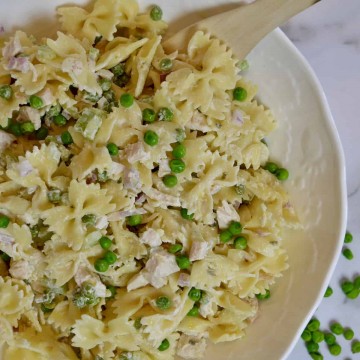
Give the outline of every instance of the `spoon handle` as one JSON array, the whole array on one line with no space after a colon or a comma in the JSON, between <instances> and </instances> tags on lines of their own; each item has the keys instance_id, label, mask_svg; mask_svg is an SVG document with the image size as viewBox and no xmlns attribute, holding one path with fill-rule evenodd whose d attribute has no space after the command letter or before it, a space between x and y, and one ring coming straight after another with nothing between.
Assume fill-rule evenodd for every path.
<instances>
[{"instance_id":1,"label":"spoon handle","mask_svg":"<svg viewBox=\"0 0 360 360\"><path fill-rule=\"evenodd\" d=\"M321 0L258 0L248 5L240 6L233 10L227 11L200 21L180 31L164 42L164 48L169 52L177 50L184 50L192 34L197 30L203 30L222 40L232 48L239 59L243 59L257 44L263 37L295 15Z\"/></svg>"},{"instance_id":2,"label":"spoon handle","mask_svg":"<svg viewBox=\"0 0 360 360\"><path fill-rule=\"evenodd\" d=\"M277 27L281 25L297 14L321 0L258 0L250 4L206 19L199 23L199 27L203 27L216 36L228 44L234 44L238 43L236 54L241 60L255 47L260 40Z\"/></svg>"}]
</instances>

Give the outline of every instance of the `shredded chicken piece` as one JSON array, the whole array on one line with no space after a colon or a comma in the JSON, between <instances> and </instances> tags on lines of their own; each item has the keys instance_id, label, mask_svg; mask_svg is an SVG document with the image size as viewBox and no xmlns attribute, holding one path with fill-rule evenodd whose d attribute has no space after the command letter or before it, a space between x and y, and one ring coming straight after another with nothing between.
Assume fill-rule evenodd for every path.
<instances>
[{"instance_id":1,"label":"shredded chicken piece","mask_svg":"<svg viewBox=\"0 0 360 360\"><path fill-rule=\"evenodd\" d=\"M201 260L205 258L208 250L208 244L204 241L194 241L192 244L190 251L189 259L192 261Z\"/></svg>"},{"instance_id":2,"label":"shredded chicken piece","mask_svg":"<svg viewBox=\"0 0 360 360\"><path fill-rule=\"evenodd\" d=\"M135 163L139 161L145 161L149 159L150 158L150 154L149 153L145 151L144 146L142 142L136 142L138 143L130 144L128 145L125 150L125 154L129 163L131 164Z\"/></svg>"},{"instance_id":3,"label":"shredded chicken piece","mask_svg":"<svg viewBox=\"0 0 360 360\"><path fill-rule=\"evenodd\" d=\"M138 191L140 190L142 185L140 181L140 174L138 170L133 168L125 168L124 171L124 188L130 190L134 191Z\"/></svg>"},{"instance_id":4,"label":"shredded chicken piece","mask_svg":"<svg viewBox=\"0 0 360 360\"><path fill-rule=\"evenodd\" d=\"M190 275L186 273L181 273L179 276L178 281L178 285L182 287L189 287L191 286L190 279Z\"/></svg>"},{"instance_id":5,"label":"shredded chicken piece","mask_svg":"<svg viewBox=\"0 0 360 360\"><path fill-rule=\"evenodd\" d=\"M150 228L145 231L145 232L141 234L140 238L140 242L147 244L152 247L156 247L161 245L162 243L161 236L164 235L164 231L160 229L159 230L155 230L151 228Z\"/></svg>"},{"instance_id":6,"label":"shredded chicken piece","mask_svg":"<svg viewBox=\"0 0 360 360\"><path fill-rule=\"evenodd\" d=\"M235 208L225 200L222 201L222 206L221 206L216 210L218 223L220 229L222 229L227 228L230 222L233 221L240 221L240 217Z\"/></svg>"},{"instance_id":7,"label":"shredded chicken piece","mask_svg":"<svg viewBox=\"0 0 360 360\"><path fill-rule=\"evenodd\" d=\"M1 242L8 245L13 245L15 242L14 238L11 236L7 234L0 232L0 244Z\"/></svg>"},{"instance_id":8,"label":"shredded chicken piece","mask_svg":"<svg viewBox=\"0 0 360 360\"><path fill-rule=\"evenodd\" d=\"M35 170L32 166L28 160L24 159L25 160L22 160L18 163L14 165L14 166L19 173L20 177L24 177L35 171Z\"/></svg>"},{"instance_id":9,"label":"shredded chicken piece","mask_svg":"<svg viewBox=\"0 0 360 360\"><path fill-rule=\"evenodd\" d=\"M65 58L62 64L61 70L64 72L69 73L74 73L75 75L79 75L82 73L83 69L83 65L82 61L78 58L74 56L70 56L66 58Z\"/></svg>"},{"instance_id":10,"label":"shredded chicken piece","mask_svg":"<svg viewBox=\"0 0 360 360\"><path fill-rule=\"evenodd\" d=\"M9 272L13 278L21 279L22 280L29 279L34 271L34 266L33 266L26 260L19 260L15 261L12 261L10 267Z\"/></svg>"},{"instance_id":11,"label":"shredded chicken piece","mask_svg":"<svg viewBox=\"0 0 360 360\"><path fill-rule=\"evenodd\" d=\"M2 130L0 130L0 152L7 148L16 138L13 135L9 134Z\"/></svg>"},{"instance_id":12,"label":"shredded chicken piece","mask_svg":"<svg viewBox=\"0 0 360 360\"><path fill-rule=\"evenodd\" d=\"M145 268L147 272L145 276L152 286L159 288L165 285L167 281L167 276L179 271L180 269L176 263L175 256L163 250L154 251L147 262Z\"/></svg>"}]
</instances>

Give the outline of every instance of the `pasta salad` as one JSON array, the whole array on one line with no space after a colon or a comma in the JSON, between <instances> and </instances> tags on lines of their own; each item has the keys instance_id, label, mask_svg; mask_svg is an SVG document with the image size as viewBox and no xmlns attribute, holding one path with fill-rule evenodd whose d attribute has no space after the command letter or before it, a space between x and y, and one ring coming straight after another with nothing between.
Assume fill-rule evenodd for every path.
<instances>
[{"instance_id":1,"label":"pasta salad","mask_svg":"<svg viewBox=\"0 0 360 360\"><path fill-rule=\"evenodd\" d=\"M194 32L185 52L166 53L161 42L168 25L162 20L162 9L155 5L142 14L136 0L96 0L90 10L74 6L57 8L61 29L55 38L37 39L21 31L0 43L0 358L8 360L78 359L169 360L177 356L187 359L202 359L208 341L216 343L240 339L258 314L259 301L270 296L269 288L287 267L287 255L282 245L283 229L298 226L295 212L281 183L288 175L287 171L268 161L269 151L264 138L277 127L272 113L255 99L257 87L242 76L246 62L240 62L226 45L202 31Z\"/></svg>"}]
</instances>

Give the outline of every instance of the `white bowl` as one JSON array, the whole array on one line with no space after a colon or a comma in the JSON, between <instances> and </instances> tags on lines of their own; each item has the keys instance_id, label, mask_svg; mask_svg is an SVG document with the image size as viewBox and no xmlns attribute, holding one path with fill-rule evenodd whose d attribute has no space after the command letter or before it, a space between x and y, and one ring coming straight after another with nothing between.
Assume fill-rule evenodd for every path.
<instances>
[{"instance_id":1,"label":"white bowl","mask_svg":"<svg viewBox=\"0 0 360 360\"><path fill-rule=\"evenodd\" d=\"M243 340L217 345L210 345L207 352L206 360L225 359L274 360L284 359L288 356L303 328L320 302L335 266L341 248L346 222L346 191L344 157L339 139L324 93L315 75L306 61L294 46L280 30L276 30L265 38L248 57L251 66L246 76L259 85L259 99L272 110L280 125L278 130L271 135L270 140L271 157L289 169L291 175L286 184L305 229L302 233L292 234L284 242L289 255L290 268L276 284L271 299L261 305L259 317L247 330L247 335ZM13 30L13 25L37 35L54 35L55 7L67 1L61 0L44 1L40 0L13 0L0 5L0 24L7 30ZM223 0L197 0L196 2L187 0L159 0L158 4L163 8L166 20L173 21L172 31L186 26L202 17L237 6L234 2ZM85 0L71 1L78 4L86 4ZM148 5L152 1L144 1L141 5Z\"/></svg>"}]
</instances>

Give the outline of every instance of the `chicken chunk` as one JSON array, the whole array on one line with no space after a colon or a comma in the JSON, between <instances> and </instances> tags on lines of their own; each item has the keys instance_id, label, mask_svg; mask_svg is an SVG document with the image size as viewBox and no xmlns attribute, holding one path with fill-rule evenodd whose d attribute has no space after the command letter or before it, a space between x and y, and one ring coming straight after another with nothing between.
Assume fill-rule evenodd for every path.
<instances>
[{"instance_id":1,"label":"chicken chunk","mask_svg":"<svg viewBox=\"0 0 360 360\"><path fill-rule=\"evenodd\" d=\"M233 221L240 221L240 217L235 208L225 200L222 201L222 206L219 207L216 211L218 224L220 229L223 229L228 227L230 222Z\"/></svg>"}]
</instances>

